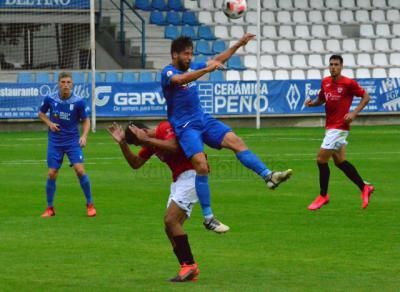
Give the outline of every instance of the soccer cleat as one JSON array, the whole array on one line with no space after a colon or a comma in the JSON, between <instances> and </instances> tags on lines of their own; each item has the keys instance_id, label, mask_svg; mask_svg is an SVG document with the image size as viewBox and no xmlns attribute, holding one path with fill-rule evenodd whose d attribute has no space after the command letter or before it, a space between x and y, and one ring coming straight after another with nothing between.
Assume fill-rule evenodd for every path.
<instances>
[{"instance_id":1,"label":"soccer cleat","mask_svg":"<svg viewBox=\"0 0 400 292\"><path fill-rule=\"evenodd\" d=\"M88 203L90 204L87 204L87 215L88 217L92 217L96 216L96 210L93 204L92 203Z\"/></svg>"},{"instance_id":2,"label":"soccer cleat","mask_svg":"<svg viewBox=\"0 0 400 292\"><path fill-rule=\"evenodd\" d=\"M374 186L373 186L369 184L365 184L365 185L361 194L362 202L363 200L362 207L363 209L367 208L368 204L369 204L369 200L371 196L375 189Z\"/></svg>"},{"instance_id":3,"label":"soccer cleat","mask_svg":"<svg viewBox=\"0 0 400 292\"><path fill-rule=\"evenodd\" d=\"M323 205L325 205L329 203L329 195L324 196L320 195L308 206L308 209L313 211L314 210L320 209Z\"/></svg>"},{"instance_id":4,"label":"soccer cleat","mask_svg":"<svg viewBox=\"0 0 400 292\"><path fill-rule=\"evenodd\" d=\"M199 279L198 278L200 271L196 263L189 265L184 263L184 264L181 265L181 268L177 276L169 280L172 282L179 282L196 281Z\"/></svg>"},{"instance_id":5,"label":"soccer cleat","mask_svg":"<svg viewBox=\"0 0 400 292\"><path fill-rule=\"evenodd\" d=\"M283 182L290 178L290 175L291 177L293 170L291 169L287 169L289 170L283 171L272 172L265 178L265 182L267 183L268 188L273 190L277 187Z\"/></svg>"},{"instance_id":6,"label":"soccer cleat","mask_svg":"<svg viewBox=\"0 0 400 292\"><path fill-rule=\"evenodd\" d=\"M56 215L55 212L54 207L47 207L43 214L40 216L43 218L51 217Z\"/></svg>"},{"instance_id":7,"label":"soccer cleat","mask_svg":"<svg viewBox=\"0 0 400 292\"><path fill-rule=\"evenodd\" d=\"M217 233L224 233L230 230L230 227L222 223L218 220L216 218L212 217L209 222L205 221L203 222L203 226L204 225L206 229L213 231Z\"/></svg>"}]
</instances>

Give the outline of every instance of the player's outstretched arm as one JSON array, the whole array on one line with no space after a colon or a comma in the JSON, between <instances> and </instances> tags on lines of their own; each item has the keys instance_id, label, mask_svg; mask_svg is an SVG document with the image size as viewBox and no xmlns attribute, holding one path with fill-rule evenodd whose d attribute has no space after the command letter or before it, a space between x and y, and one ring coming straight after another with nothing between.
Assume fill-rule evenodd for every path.
<instances>
[{"instance_id":1,"label":"player's outstretched arm","mask_svg":"<svg viewBox=\"0 0 400 292\"><path fill-rule=\"evenodd\" d=\"M143 159L140 157L134 154L131 150L125 139L125 134L121 126L118 124L114 122L112 125L107 128L107 130L115 141L119 144L121 150L126 160L130 166L134 169L138 169L144 165L147 160Z\"/></svg>"},{"instance_id":2,"label":"player's outstretched arm","mask_svg":"<svg viewBox=\"0 0 400 292\"><path fill-rule=\"evenodd\" d=\"M250 33L246 33L238 42L231 47L226 50L215 57L213 60L220 61L218 62L224 63L233 55L234 55L237 50L241 47L246 45L249 41L254 39L255 37L255 35Z\"/></svg>"},{"instance_id":3,"label":"player's outstretched arm","mask_svg":"<svg viewBox=\"0 0 400 292\"><path fill-rule=\"evenodd\" d=\"M57 132L60 131L59 125L50 121L50 120L46 114L40 111L38 115L41 121L47 125L49 129L53 132Z\"/></svg>"},{"instance_id":4,"label":"player's outstretched arm","mask_svg":"<svg viewBox=\"0 0 400 292\"><path fill-rule=\"evenodd\" d=\"M133 125L130 125L129 128L140 144L141 145L149 146L155 148L173 153L176 153L180 150L179 145L176 138L172 138L167 140L164 140L156 138L149 136L146 132L141 129L140 129Z\"/></svg>"},{"instance_id":5,"label":"player's outstretched arm","mask_svg":"<svg viewBox=\"0 0 400 292\"><path fill-rule=\"evenodd\" d=\"M193 71L175 75L171 77L171 83L174 84L178 85L187 84L198 79L204 75L208 73L212 72L218 69L224 69L224 67L222 63L218 61L212 60L210 60L205 68L200 69Z\"/></svg>"}]
</instances>

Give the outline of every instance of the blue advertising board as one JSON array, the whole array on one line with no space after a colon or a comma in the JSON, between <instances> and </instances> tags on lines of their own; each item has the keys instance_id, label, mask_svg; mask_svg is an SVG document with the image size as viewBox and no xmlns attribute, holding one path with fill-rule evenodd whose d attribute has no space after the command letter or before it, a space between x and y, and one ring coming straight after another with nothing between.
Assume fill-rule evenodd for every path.
<instances>
[{"instance_id":1,"label":"blue advertising board","mask_svg":"<svg viewBox=\"0 0 400 292\"><path fill-rule=\"evenodd\" d=\"M0 8L15 9L19 9L23 8L28 9L90 9L90 0L0 0Z\"/></svg>"},{"instance_id":2,"label":"blue advertising board","mask_svg":"<svg viewBox=\"0 0 400 292\"><path fill-rule=\"evenodd\" d=\"M123 83L104 83L97 83L95 92L96 116L101 117L166 117L166 102L163 96L160 84L156 82L127 84ZM324 106L309 108L304 106L304 101L308 98L315 99L319 93L321 80L282 81L261 81L260 92L260 109L261 115L283 115L292 114L305 115L309 113L324 113ZM255 116L257 107L256 92L256 83L249 81L239 82L197 82L200 99L205 112L218 116ZM58 89L56 84L30 84L0 83L0 119L7 119L36 118L39 106L44 97ZM371 97L370 103L364 108L363 112L400 112L400 78L391 78L389 79L362 79L358 81L361 86L366 89ZM90 84L78 84L74 84L74 92L87 99L88 104L91 104ZM352 109L356 107L360 100L359 98L354 98Z\"/></svg>"}]
</instances>

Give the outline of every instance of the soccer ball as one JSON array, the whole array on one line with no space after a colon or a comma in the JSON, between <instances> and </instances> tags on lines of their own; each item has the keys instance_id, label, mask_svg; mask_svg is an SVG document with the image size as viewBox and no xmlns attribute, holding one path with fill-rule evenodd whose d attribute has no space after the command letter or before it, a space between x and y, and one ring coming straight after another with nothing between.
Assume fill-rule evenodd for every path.
<instances>
[{"instance_id":1,"label":"soccer ball","mask_svg":"<svg viewBox=\"0 0 400 292\"><path fill-rule=\"evenodd\" d=\"M224 13L228 18L237 19L243 16L247 9L247 5L246 0L224 0L223 2L223 6L222 8Z\"/></svg>"}]
</instances>

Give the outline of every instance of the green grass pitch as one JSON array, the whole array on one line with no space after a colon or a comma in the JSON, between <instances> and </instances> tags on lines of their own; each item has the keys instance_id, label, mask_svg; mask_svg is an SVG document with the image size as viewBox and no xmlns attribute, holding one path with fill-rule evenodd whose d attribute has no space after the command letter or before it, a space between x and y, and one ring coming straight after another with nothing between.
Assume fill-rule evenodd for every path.
<instances>
[{"instance_id":1,"label":"green grass pitch","mask_svg":"<svg viewBox=\"0 0 400 292\"><path fill-rule=\"evenodd\" d=\"M201 272L198 283L168 283L168 279L176 274L178 267L163 229L163 218L171 180L168 168L153 157L141 171L130 170L118 147L104 129L90 135L85 153L87 172L91 180L98 216L90 219L85 216L84 198L77 179L66 160L59 174L55 203L57 216L50 219L39 218L45 207L46 150L47 136L46 132L0 133L0 291L173 291L177 290L204 291L398 291L400 284L400 128L395 126L369 127L353 127L348 140L347 157L357 168L362 176L377 187L367 210L362 210L359 190L331 162L330 204L315 212L305 209L318 193L318 176L315 158L324 134L324 129L303 128L235 129L251 149L256 153L273 169L293 168L294 172L292 179L271 192L258 177L240 165L229 151L207 150L211 167L210 180L214 213L222 221L231 227L231 232L219 236L203 228L200 207L196 205L192 217L185 225L195 258L199 264Z\"/></svg>"}]
</instances>

